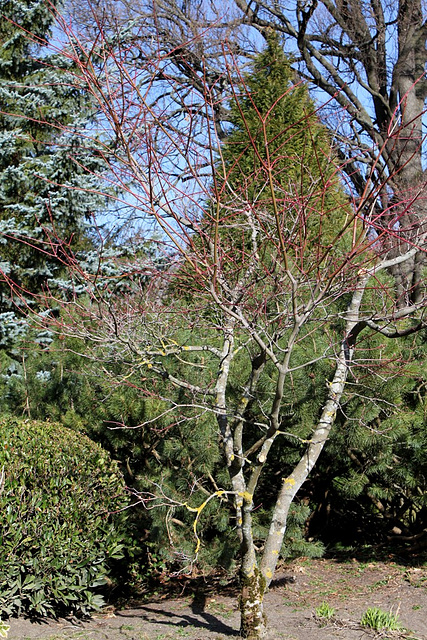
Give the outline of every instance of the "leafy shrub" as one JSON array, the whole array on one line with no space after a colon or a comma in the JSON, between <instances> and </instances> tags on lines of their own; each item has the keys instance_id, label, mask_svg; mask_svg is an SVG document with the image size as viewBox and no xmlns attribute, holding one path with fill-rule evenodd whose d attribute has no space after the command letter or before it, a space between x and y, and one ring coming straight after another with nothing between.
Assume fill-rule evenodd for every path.
<instances>
[{"instance_id":1,"label":"leafy shrub","mask_svg":"<svg viewBox=\"0 0 427 640\"><path fill-rule=\"evenodd\" d=\"M83 435L56 424L6 418L0 420L0 473L3 469L3 485L0 495L0 512L3 518L0 533L0 614L8 616L23 612L38 616L53 615L71 611L84 614L103 605L103 599L96 589L107 583L109 559L121 557L125 535L125 515L117 512L127 501L122 478L117 467L102 448Z\"/></svg>"}]
</instances>

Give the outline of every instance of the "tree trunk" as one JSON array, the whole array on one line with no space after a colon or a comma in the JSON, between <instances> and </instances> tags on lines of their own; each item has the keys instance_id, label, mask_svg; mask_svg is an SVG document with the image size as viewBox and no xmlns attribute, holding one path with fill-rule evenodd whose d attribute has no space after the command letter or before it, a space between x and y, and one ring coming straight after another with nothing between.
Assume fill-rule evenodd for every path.
<instances>
[{"instance_id":1,"label":"tree trunk","mask_svg":"<svg viewBox=\"0 0 427 640\"><path fill-rule=\"evenodd\" d=\"M253 531L252 514L253 502L251 493L245 492L242 497L243 501L242 518L241 565L240 575L241 587L240 599L241 621L241 633L242 637L252 640L258 640L264 637L266 632L266 620L263 610L263 600L266 587L266 581L258 567L255 548L253 538Z\"/></svg>"},{"instance_id":2,"label":"tree trunk","mask_svg":"<svg viewBox=\"0 0 427 640\"><path fill-rule=\"evenodd\" d=\"M362 273L359 281L359 285L355 290L348 308L345 335L337 360L336 370L332 380L329 384L329 391L328 398L322 410L319 420L308 445L303 455L290 475L283 479L274 509L269 532L265 543L263 555L260 565L262 575L265 580L265 587L269 586L273 577L279 557L286 529L289 510L296 494L309 475L329 437L330 432L333 427L345 386L357 335L364 326L360 321L360 310L366 285L370 276L369 272Z\"/></svg>"},{"instance_id":3,"label":"tree trunk","mask_svg":"<svg viewBox=\"0 0 427 640\"><path fill-rule=\"evenodd\" d=\"M266 619L263 610L263 602L266 585L266 581L257 567L253 569L251 576L246 574L242 570L241 579L240 610L241 610L241 636L250 640L257 640L263 638L266 632Z\"/></svg>"}]
</instances>

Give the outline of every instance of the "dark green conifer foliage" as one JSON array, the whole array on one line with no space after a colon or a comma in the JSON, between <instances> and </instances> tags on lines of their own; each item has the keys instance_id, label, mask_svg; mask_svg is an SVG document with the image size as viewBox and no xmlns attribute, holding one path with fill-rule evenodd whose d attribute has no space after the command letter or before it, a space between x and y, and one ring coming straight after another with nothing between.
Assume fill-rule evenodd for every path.
<instances>
[{"instance_id":1,"label":"dark green conifer foliage","mask_svg":"<svg viewBox=\"0 0 427 640\"><path fill-rule=\"evenodd\" d=\"M389 369L385 376L370 375L368 367L364 376L362 368L359 380L353 380L341 415L337 418L337 428L325 449L325 453L311 481L313 502L318 504L311 526L312 533L320 533L331 543L351 545L372 544L399 552L418 551L426 547L425 529L427 521L427 453L426 408L425 337L420 334L414 339L407 339L399 343L392 341L385 344L378 336L373 336L359 347L358 358L368 363L372 353L381 348L385 359L389 359ZM404 364L409 352L414 362Z\"/></svg>"},{"instance_id":2,"label":"dark green conifer foliage","mask_svg":"<svg viewBox=\"0 0 427 640\"><path fill-rule=\"evenodd\" d=\"M82 167L98 168L96 158L89 160L89 151L77 134L90 117L90 106L77 85L69 63L59 56L47 55L44 47L54 24L56 2L48 3L43 0L6 0L1 3L0 20L0 216L1 270L9 281L0 283L0 346L9 347L25 328L23 321L19 319L19 308L35 304L33 296L41 291L51 279L59 275L62 267L61 243L71 243L75 247L81 242L92 213L100 206L99 199L90 194L96 182ZM15 287L14 295L10 290L10 281Z\"/></svg>"}]
</instances>

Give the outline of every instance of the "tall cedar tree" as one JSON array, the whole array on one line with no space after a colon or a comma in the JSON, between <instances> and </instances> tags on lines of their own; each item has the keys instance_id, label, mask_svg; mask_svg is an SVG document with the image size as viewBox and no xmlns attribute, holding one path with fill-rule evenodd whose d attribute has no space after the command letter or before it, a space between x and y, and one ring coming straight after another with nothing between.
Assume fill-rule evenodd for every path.
<instances>
[{"instance_id":1,"label":"tall cedar tree","mask_svg":"<svg viewBox=\"0 0 427 640\"><path fill-rule=\"evenodd\" d=\"M251 71L244 77L241 94L235 96L231 106L231 117L232 127L224 141L222 155L224 177L221 189L229 192L230 201L236 202L236 196L243 203L265 207L265 211L273 212L272 189L279 212L286 213L290 236L294 229L299 229L299 245L305 252L316 243L318 251L325 248L333 238L337 225L337 215L344 215L347 207L342 189L339 184L329 134L319 120L314 102L309 96L307 86L297 78L291 67L291 62L284 52L277 37L271 36L265 49L254 60ZM273 168L271 186L266 166L269 162ZM244 241L248 249L251 231L247 229ZM237 240L235 231L232 231L233 243Z\"/></svg>"}]
</instances>

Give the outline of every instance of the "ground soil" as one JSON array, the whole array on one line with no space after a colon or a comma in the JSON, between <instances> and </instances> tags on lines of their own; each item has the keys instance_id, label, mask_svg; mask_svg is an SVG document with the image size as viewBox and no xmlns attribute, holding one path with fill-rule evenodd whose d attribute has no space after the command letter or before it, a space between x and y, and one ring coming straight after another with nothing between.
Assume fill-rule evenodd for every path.
<instances>
[{"instance_id":1,"label":"ground soil","mask_svg":"<svg viewBox=\"0 0 427 640\"><path fill-rule=\"evenodd\" d=\"M427 640L427 565L409 566L394 562L364 562L302 559L282 568L265 598L265 604L269 627L268 640L367 640L371 638L394 639L413 638ZM188 580L180 597L160 596L129 603L129 607L117 609L109 608L85 622L73 620L47 621L36 623L21 618L10 620L9 640L43 639L56 640L226 640L239 637L239 613L237 607L237 594L224 587L214 590L199 580L196 585ZM361 617L368 607L378 607L387 612L397 613L404 630L375 632L360 625ZM319 619L315 611L324 602L336 611L330 620Z\"/></svg>"}]
</instances>

